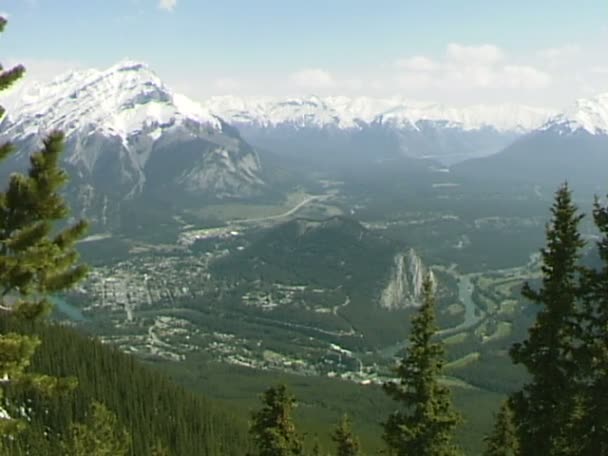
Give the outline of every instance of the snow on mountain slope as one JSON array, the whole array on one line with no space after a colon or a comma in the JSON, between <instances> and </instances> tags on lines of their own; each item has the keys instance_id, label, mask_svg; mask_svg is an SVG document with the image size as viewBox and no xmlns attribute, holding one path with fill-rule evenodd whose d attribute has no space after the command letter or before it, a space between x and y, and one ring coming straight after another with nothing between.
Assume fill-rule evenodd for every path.
<instances>
[{"instance_id":1,"label":"snow on mountain slope","mask_svg":"<svg viewBox=\"0 0 608 456\"><path fill-rule=\"evenodd\" d=\"M569 108L562 113L550 119L541 128L541 130L554 130L561 134L583 130L593 135L599 134L604 135L608 135L608 93L605 93L590 99L580 99L576 101L574 105Z\"/></svg>"},{"instance_id":2,"label":"snow on mountain slope","mask_svg":"<svg viewBox=\"0 0 608 456\"><path fill-rule=\"evenodd\" d=\"M385 98L359 97L310 97L284 99L267 97L258 98L226 96L210 98L203 104L209 111L238 127L246 139L261 149L297 157L304 156L313 162L323 161L326 165L328 160L338 163L355 159L366 163L402 157L433 160L448 165L474 157L485 156L498 152L522 135L542 125L554 113L550 110L510 104L493 106L479 105L462 108L448 107L434 103L409 101L401 97Z\"/></svg>"},{"instance_id":3,"label":"snow on mountain slope","mask_svg":"<svg viewBox=\"0 0 608 456\"><path fill-rule=\"evenodd\" d=\"M530 131L542 125L554 112L545 109L509 104L497 105L493 106L487 105L477 105L461 108L448 107L438 104L419 104L400 106L379 115L375 120L380 123L392 125L397 128L417 128L418 121L427 121L443 123L445 127L461 129L465 131L472 131L487 128L492 128L499 132L510 132L521 133Z\"/></svg>"},{"instance_id":4,"label":"snow on mountain slope","mask_svg":"<svg viewBox=\"0 0 608 456\"><path fill-rule=\"evenodd\" d=\"M286 124L290 124L296 127L323 127L332 126L343 129L358 128L363 123L370 124L374 122L398 128L416 128L417 121L434 121L467 131L490 127L500 131L526 132L538 128L555 112L546 109L508 104L494 106L486 105L479 105L462 108L453 108L433 103L411 102L399 97L387 98L355 97L310 97L281 99L268 97L262 98L224 96L213 97L205 102L205 106L213 113L237 125L242 124L268 128Z\"/></svg>"},{"instance_id":5,"label":"snow on mountain slope","mask_svg":"<svg viewBox=\"0 0 608 456\"><path fill-rule=\"evenodd\" d=\"M70 72L46 84L32 83L18 87L0 102L8 107L8 115L0 122L0 135L15 142L18 151L4 171L25 169L29 152L40 147L40 139L56 128L66 133L65 165L69 170L72 182L69 193L84 201L83 206L94 206L91 200L117 202L145 195L167 193L177 202L190 195L199 198L246 198L258 195L264 188L260 161L254 149L240 137L238 131L209 112L206 108L182 95L174 93L146 64L125 60L107 69Z\"/></svg>"},{"instance_id":6,"label":"snow on mountain slope","mask_svg":"<svg viewBox=\"0 0 608 456\"><path fill-rule=\"evenodd\" d=\"M217 130L221 129L220 121L200 105L181 95L172 93L155 74L144 64L131 61L123 61L103 71L91 70L69 73L59 77L48 84L35 84L25 89L9 108L10 127L4 132L17 140L55 129L62 129L68 137L79 129L92 127L99 133L120 137L125 143L130 135L145 132L153 136L159 134L158 128L164 128L191 120Z\"/></svg>"},{"instance_id":7,"label":"snow on mountain slope","mask_svg":"<svg viewBox=\"0 0 608 456\"><path fill-rule=\"evenodd\" d=\"M241 98L230 96L222 96L220 97L213 97L205 103L205 107L215 114L229 122L238 126L242 124L253 125L260 127L272 127L284 124L290 124L297 128L308 127L322 128L331 124L340 128L352 128L356 126L354 119L348 116L340 116L340 112L333 106L325 100L315 96L304 98L298 98L276 99L268 97L261 97Z\"/></svg>"},{"instance_id":8,"label":"snow on mountain slope","mask_svg":"<svg viewBox=\"0 0 608 456\"><path fill-rule=\"evenodd\" d=\"M481 176L486 180L510 182L517 181L517 185L526 184L545 187L552 190L565 181L578 191L591 192L604 195L606 187L606 169L608 169L608 93L589 99L579 99L569 108L549 120L539 128L523 136L498 153L491 156L463 162L451 168L453 173L477 178Z\"/></svg>"}]
</instances>

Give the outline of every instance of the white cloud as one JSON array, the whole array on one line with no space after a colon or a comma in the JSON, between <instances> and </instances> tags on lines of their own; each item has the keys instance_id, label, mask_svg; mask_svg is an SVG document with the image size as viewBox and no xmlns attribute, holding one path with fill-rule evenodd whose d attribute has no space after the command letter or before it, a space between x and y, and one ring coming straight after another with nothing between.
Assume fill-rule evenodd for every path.
<instances>
[{"instance_id":1,"label":"white cloud","mask_svg":"<svg viewBox=\"0 0 608 456\"><path fill-rule=\"evenodd\" d=\"M356 78L351 78L353 79L347 79L343 81L338 83L340 87L344 87L346 90L353 91L358 91L364 89L365 85L364 81L360 79Z\"/></svg>"},{"instance_id":2,"label":"white cloud","mask_svg":"<svg viewBox=\"0 0 608 456\"><path fill-rule=\"evenodd\" d=\"M346 93L359 92L365 89L368 85L364 79L357 77L348 77L340 78L327 71L320 68L308 68L290 74L288 78L288 85L292 88L300 90L326 92L331 94L338 93L342 94Z\"/></svg>"},{"instance_id":3,"label":"white cloud","mask_svg":"<svg viewBox=\"0 0 608 456\"><path fill-rule=\"evenodd\" d=\"M336 82L331 73L319 68L311 68L309 69L304 69L291 74L289 78L290 83L295 86L302 89L326 89L336 87Z\"/></svg>"},{"instance_id":4,"label":"white cloud","mask_svg":"<svg viewBox=\"0 0 608 456\"><path fill-rule=\"evenodd\" d=\"M535 68L530 66L514 65L508 65L504 67L501 76L502 80L499 84L499 87L504 87L518 89L540 89L548 87L552 81L552 77L548 74Z\"/></svg>"},{"instance_id":5,"label":"white cloud","mask_svg":"<svg viewBox=\"0 0 608 456\"><path fill-rule=\"evenodd\" d=\"M483 65L490 65L495 64L503 60L505 56L502 50L496 46L488 44L476 45L464 45L456 43L451 43L447 45L446 53L447 59L456 63L468 65L474 64Z\"/></svg>"},{"instance_id":6,"label":"white cloud","mask_svg":"<svg viewBox=\"0 0 608 456\"><path fill-rule=\"evenodd\" d=\"M19 64L23 65L26 70L24 77L19 80L8 90L0 94L2 98L2 103L10 112L15 104L23 101L24 95L37 93L37 82L48 82L65 73L71 70L78 70L84 68L79 62L48 59L14 58L9 57L5 61L5 68L11 68Z\"/></svg>"},{"instance_id":7,"label":"white cloud","mask_svg":"<svg viewBox=\"0 0 608 456\"><path fill-rule=\"evenodd\" d=\"M522 53L509 52L493 44L467 45L453 42L447 43L434 54L414 52L410 55L399 55L374 65L364 64L346 69L339 66L303 65L299 68L264 72L257 68L227 69L212 73L193 64L189 69L171 66L162 67L153 61L148 62L171 87L201 101L209 96L230 94L240 96L250 95L297 96L312 94L323 96L345 95L350 96L400 97L412 100L427 100L453 105L509 102L562 108L577 98L608 92L608 65L602 63L608 53L608 40L596 40L592 43L567 44L548 49L529 49ZM35 79L49 79L70 68L83 67L74 62L55 60L5 59L4 63L23 63L28 69L26 82Z\"/></svg>"},{"instance_id":8,"label":"white cloud","mask_svg":"<svg viewBox=\"0 0 608 456\"><path fill-rule=\"evenodd\" d=\"M26 70L25 79L24 77L25 82L34 81L48 81L68 71L82 69L83 65L80 63L75 61L52 59L35 59L27 58L23 59L9 58L8 57L6 67L9 68L19 64L24 65Z\"/></svg>"},{"instance_id":9,"label":"white cloud","mask_svg":"<svg viewBox=\"0 0 608 456\"><path fill-rule=\"evenodd\" d=\"M398 68L402 68L407 70L418 71L432 71L438 69L438 64L433 60L429 58L422 56L416 56L408 58L399 59L394 63Z\"/></svg>"},{"instance_id":10,"label":"white cloud","mask_svg":"<svg viewBox=\"0 0 608 456\"><path fill-rule=\"evenodd\" d=\"M578 45L572 44L568 44L558 47L548 48L537 51L536 55L543 59L550 60L554 60L573 57L579 53L581 49Z\"/></svg>"},{"instance_id":11,"label":"white cloud","mask_svg":"<svg viewBox=\"0 0 608 456\"><path fill-rule=\"evenodd\" d=\"M382 90L386 88L386 86L384 82L380 80L375 80L371 82L370 86L373 90L378 91Z\"/></svg>"},{"instance_id":12,"label":"white cloud","mask_svg":"<svg viewBox=\"0 0 608 456\"><path fill-rule=\"evenodd\" d=\"M590 68L591 73L603 75L608 75L608 66L595 66Z\"/></svg>"},{"instance_id":13,"label":"white cloud","mask_svg":"<svg viewBox=\"0 0 608 456\"><path fill-rule=\"evenodd\" d=\"M395 77L400 88L407 89L424 89L429 88L434 85L433 77L429 74L422 72L406 72Z\"/></svg>"},{"instance_id":14,"label":"white cloud","mask_svg":"<svg viewBox=\"0 0 608 456\"><path fill-rule=\"evenodd\" d=\"M177 0L159 0L158 8L168 11L173 11L177 4Z\"/></svg>"},{"instance_id":15,"label":"white cloud","mask_svg":"<svg viewBox=\"0 0 608 456\"><path fill-rule=\"evenodd\" d=\"M242 88L242 83L235 78L227 77L222 77L214 81L214 87L218 90L224 93L237 91Z\"/></svg>"},{"instance_id":16,"label":"white cloud","mask_svg":"<svg viewBox=\"0 0 608 456\"><path fill-rule=\"evenodd\" d=\"M523 65L509 62L505 53L496 46L488 44L471 46L454 43L447 44L444 60L436 60L423 56L417 56L397 61L399 68L404 69L395 78L400 88L409 90L422 89L438 89L454 91L476 89L492 90L501 89L537 89L549 86L552 79L550 75L530 65Z\"/></svg>"}]
</instances>

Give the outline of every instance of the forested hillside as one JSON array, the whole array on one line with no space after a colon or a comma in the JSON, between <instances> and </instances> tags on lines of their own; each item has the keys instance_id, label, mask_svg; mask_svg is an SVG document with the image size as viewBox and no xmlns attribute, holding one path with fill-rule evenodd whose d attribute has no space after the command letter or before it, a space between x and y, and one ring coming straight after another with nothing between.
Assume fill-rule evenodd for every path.
<instances>
[{"instance_id":1,"label":"forested hillside","mask_svg":"<svg viewBox=\"0 0 608 456\"><path fill-rule=\"evenodd\" d=\"M32 361L33 370L60 377L75 377L79 383L75 390L61 397L48 399L38 394L10 391L9 400L27 403L27 417L32 420L26 431L9 444L9 454L20 455L30 454L41 455L60 454L60 436L64 436L72 423L83 421L91 403L95 401L102 403L115 414L132 439L131 455L148 455L159 440L171 455L243 455L247 447L246 418L227 411L223 406L186 391L155 370L144 366L133 358L69 328L53 325L29 325L3 317L0 321L0 333L15 332L38 335L42 343Z\"/></svg>"}]
</instances>

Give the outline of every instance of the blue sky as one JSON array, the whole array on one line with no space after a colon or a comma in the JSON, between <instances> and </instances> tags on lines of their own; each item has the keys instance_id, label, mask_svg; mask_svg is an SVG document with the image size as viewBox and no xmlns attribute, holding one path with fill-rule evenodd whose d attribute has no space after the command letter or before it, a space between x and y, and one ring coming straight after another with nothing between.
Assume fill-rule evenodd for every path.
<instances>
[{"instance_id":1,"label":"blue sky","mask_svg":"<svg viewBox=\"0 0 608 456\"><path fill-rule=\"evenodd\" d=\"M555 106L608 89L608 2L602 0L559 1L445 0L410 1L406 0L308 0L304 1L254 0L211 1L195 0L0 0L0 12L8 14L10 26L0 40L2 61L26 63L31 78L44 79L72 67L106 67L125 57L147 62L167 83L195 98L228 93L251 95L294 95L311 93L339 95L401 96L455 104L517 102Z\"/></svg>"}]
</instances>

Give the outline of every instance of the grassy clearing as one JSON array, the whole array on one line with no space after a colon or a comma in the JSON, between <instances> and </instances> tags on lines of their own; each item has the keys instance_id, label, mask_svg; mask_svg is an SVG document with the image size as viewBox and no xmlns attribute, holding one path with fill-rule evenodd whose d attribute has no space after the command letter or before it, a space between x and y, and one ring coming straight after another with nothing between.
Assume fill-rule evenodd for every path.
<instances>
[{"instance_id":1,"label":"grassy clearing","mask_svg":"<svg viewBox=\"0 0 608 456\"><path fill-rule=\"evenodd\" d=\"M443 343L447 345L453 345L462 343L467 339L468 335L466 332L462 332L451 336L443 340Z\"/></svg>"},{"instance_id":2,"label":"grassy clearing","mask_svg":"<svg viewBox=\"0 0 608 456\"><path fill-rule=\"evenodd\" d=\"M447 307L447 311L449 315L453 316L464 313L464 309L465 310L463 305L458 303L454 303L456 304L452 304Z\"/></svg>"},{"instance_id":3,"label":"grassy clearing","mask_svg":"<svg viewBox=\"0 0 608 456\"><path fill-rule=\"evenodd\" d=\"M505 297L510 297L513 293L513 289L516 287L520 287L525 278L521 277L516 277L511 280L496 286L496 291Z\"/></svg>"},{"instance_id":4,"label":"grassy clearing","mask_svg":"<svg viewBox=\"0 0 608 456\"><path fill-rule=\"evenodd\" d=\"M498 324L496 329L494 333L489 336L483 339L483 343L485 343L501 339L506 337L510 335L512 330L512 324L509 322L500 321Z\"/></svg>"},{"instance_id":5,"label":"grassy clearing","mask_svg":"<svg viewBox=\"0 0 608 456\"><path fill-rule=\"evenodd\" d=\"M279 204L255 204L233 203L216 204L208 205L196 210L195 214L201 218L216 219L222 221L226 221L255 218L269 217L279 215L291 209L311 196L310 194L299 191L288 194L285 200Z\"/></svg>"},{"instance_id":6,"label":"grassy clearing","mask_svg":"<svg viewBox=\"0 0 608 456\"><path fill-rule=\"evenodd\" d=\"M518 301L513 299L509 299L511 300L506 300L501 303L500 308L498 314L501 315L514 315L518 308Z\"/></svg>"},{"instance_id":7,"label":"grassy clearing","mask_svg":"<svg viewBox=\"0 0 608 456\"><path fill-rule=\"evenodd\" d=\"M479 360L480 356L480 352L474 352L468 354L465 356L445 365L445 370L456 369L460 369L469 365Z\"/></svg>"}]
</instances>

